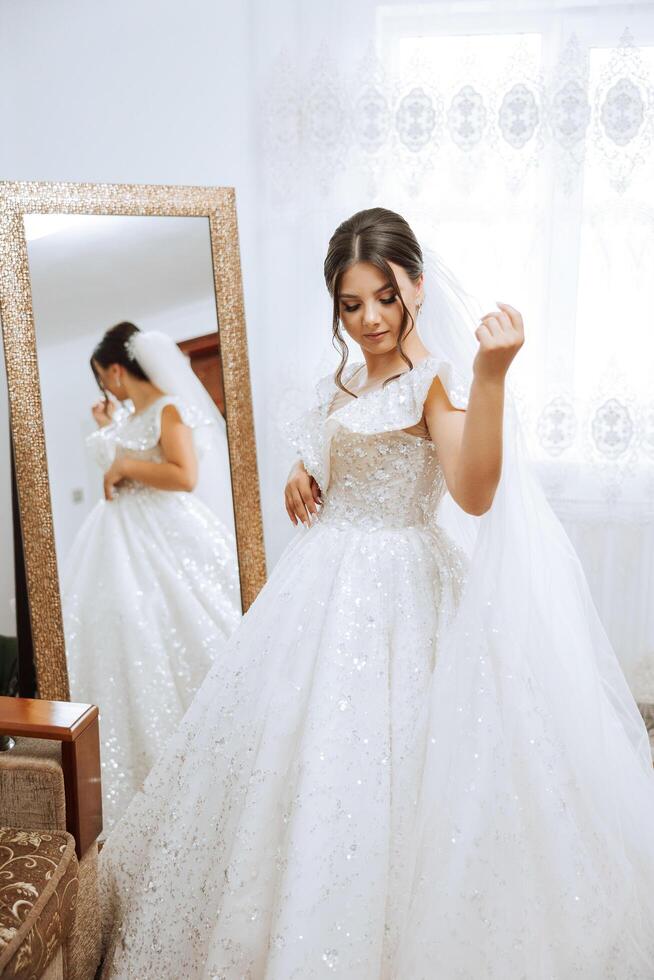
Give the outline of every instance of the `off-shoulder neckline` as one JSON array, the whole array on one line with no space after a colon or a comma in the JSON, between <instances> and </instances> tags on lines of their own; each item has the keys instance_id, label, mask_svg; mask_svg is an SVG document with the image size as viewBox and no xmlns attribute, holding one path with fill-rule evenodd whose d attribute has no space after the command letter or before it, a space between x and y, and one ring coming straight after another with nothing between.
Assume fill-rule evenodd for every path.
<instances>
[{"instance_id":1,"label":"off-shoulder neckline","mask_svg":"<svg viewBox=\"0 0 654 980\"><path fill-rule=\"evenodd\" d=\"M329 411L339 391L342 391L331 376L333 392L327 403L327 417L331 418L356 402L378 393L388 391L391 385L401 382L405 378L416 374L426 364L435 360L435 356L430 353L425 357L421 358L412 368L399 374L384 382L357 395L344 394L348 396L342 405L332 411ZM359 361L353 363L347 377L346 381L350 380L360 368L365 367L365 361Z\"/></svg>"},{"instance_id":2,"label":"off-shoulder neckline","mask_svg":"<svg viewBox=\"0 0 654 980\"><path fill-rule=\"evenodd\" d=\"M362 395L387 387L391 383L395 381L399 381L403 376L408 375L418 370L424 364L428 361L433 360L433 355L429 354L413 364L413 367L408 370L405 370L377 385L364 391ZM365 361L358 361L351 366L356 369L349 374L348 380L352 379L359 369L365 366Z\"/></svg>"}]
</instances>

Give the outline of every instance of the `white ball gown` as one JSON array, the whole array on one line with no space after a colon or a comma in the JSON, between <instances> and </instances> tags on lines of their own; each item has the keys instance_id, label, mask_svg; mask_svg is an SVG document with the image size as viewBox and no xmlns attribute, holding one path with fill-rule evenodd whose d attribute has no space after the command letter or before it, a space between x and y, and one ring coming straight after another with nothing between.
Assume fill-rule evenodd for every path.
<instances>
[{"instance_id":1,"label":"white ball gown","mask_svg":"<svg viewBox=\"0 0 654 980\"><path fill-rule=\"evenodd\" d=\"M155 759L164 749L210 667L242 617L234 535L195 493L160 490L127 480L115 488L113 501L99 500L80 527L67 560L61 587L71 699L100 705L100 720L104 831L109 831L141 784ZM187 424L198 425L198 416L177 397L164 395L139 414L120 409L114 422L89 436L89 447L104 471L110 466L116 453L161 463L160 431L162 409L168 404L175 404Z\"/></svg>"},{"instance_id":2,"label":"white ball gown","mask_svg":"<svg viewBox=\"0 0 654 980\"><path fill-rule=\"evenodd\" d=\"M435 445L404 430L417 424L439 362L431 356L397 378L329 413L336 387L329 377L318 386L318 402L297 434L306 465L323 487L323 508L313 526L293 538L219 660L212 667L178 730L100 854L107 950L103 978L219 978L223 980L310 980L333 975L351 980L546 980L639 978L654 976L654 836L650 828L654 802L654 779L613 722L610 705L597 685L591 693L592 708L567 721L568 692L560 692L561 714L547 702L553 692L540 686L499 689L500 676L479 678L476 638L464 632L457 654L466 667L454 669L442 644L450 625L460 619L470 567L467 556L434 521L435 505L446 489ZM596 764L576 771L586 725L597 754ZM452 728L445 732L433 716L434 703ZM526 724L514 724L513 698Z\"/></svg>"}]
</instances>

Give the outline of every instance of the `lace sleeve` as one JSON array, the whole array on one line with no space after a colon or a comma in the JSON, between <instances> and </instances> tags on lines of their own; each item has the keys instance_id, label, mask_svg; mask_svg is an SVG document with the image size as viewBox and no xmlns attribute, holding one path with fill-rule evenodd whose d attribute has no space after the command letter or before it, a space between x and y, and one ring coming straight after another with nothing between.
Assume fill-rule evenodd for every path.
<instances>
[{"instance_id":1,"label":"lace sleeve","mask_svg":"<svg viewBox=\"0 0 654 980\"><path fill-rule=\"evenodd\" d=\"M314 478L320 487L324 488L326 477L324 454L324 428L330 401L334 393L333 373L322 377L315 385L313 404L302 412L284 420L281 424L283 434L287 442L293 449L296 459L302 461L306 471Z\"/></svg>"},{"instance_id":2,"label":"lace sleeve","mask_svg":"<svg viewBox=\"0 0 654 980\"><path fill-rule=\"evenodd\" d=\"M319 486L322 486L323 479L322 466L322 441L321 437L322 423L321 413L319 407L314 407L297 418L287 421L284 425L284 431L287 439L294 451L296 459L302 462L308 474L315 479Z\"/></svg>"}]
</instances>

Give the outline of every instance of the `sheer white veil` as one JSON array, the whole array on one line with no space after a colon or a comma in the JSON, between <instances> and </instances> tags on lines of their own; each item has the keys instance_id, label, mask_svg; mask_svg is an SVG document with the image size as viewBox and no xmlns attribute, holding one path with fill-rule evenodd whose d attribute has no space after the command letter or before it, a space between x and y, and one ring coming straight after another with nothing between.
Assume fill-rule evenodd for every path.
<instances>
[{"instance_id":1,"label":"sheer white veil","mask_svg":"<svg viewBox=\"0 0 654 980\"><path fill-rule=\"evenodd\" d=\"M547 500L530 458L516 403L511 388L509 371L505 402L502 475L491 509L480 518L468 516L450 500L441 522L472 559L468 593L483 593L496 609L488 621L505 614L511 618L513 635L526 641L537 622L550 621L564 582L570 587L560 608L569 608L570 614L591 640L587 655L601 674L604 687L645 766L651 769L651 757L646 729L616 657L600 623L578 557L562 525ZM424 299L417 321L417 330L429 351L443 363L438 373L453 406L465 409L473 377L472 364L479 345L473 333L480 322L471 309L475 303L430 245L423 246ZM506 608L497 609L499 598L507 600Z\"/></svg>"},{"instance_id":2,"label":"sheer white veil","mask_svg":"<svg viewBox=\"0 0 654 980\"><path fill-rule=\"evenodd\" d=\"M136 360L152 383L166 394L180 398L182 419L193 429L194 444L198 458L198 481L194 492L221 520L229 531L234 532L232 492L226 425L226 421L192 368L189 360L170 337L161 331L139 331L131 336L127 343L128 354Z\"/></svg>"},{"instance_id":3,"label":"sheer white veil","mask_svg":"<svg viewBox=\"0 0 654 980\"><path fill-rule=\"evenodd\" d=\"M575 868L609 863L615 874L615 908L634 912L620 920L621 935L638 956L646 956L649 926L654 918L654 839L649 823L654 802L654 780L648 733L596 609L576 552L547 500L529 457L510 383L505 398L502 474L492 505L482 517L467 517L452 500L436 517L469 554L467 578L457 612L443 630L432 682L425 774L418 808L413 899L396 965L397 976L421 976L416 950L429 946L432 964L454 947L462 976L492 940L491 925L517 941L505 975L533 975L529 954L538 945L520 942L527 935L539 936L546 915L549 933L560 937L561 963L575 951L597 963L602 939L562 899L564 881L574 897ZM430 246L424 249L425 296L416 325L424 344L442 363L438 373L454 407L466 408L477 344L474 332L480 321L470 314L467 296Z\"/></svg>"}]
</instances>

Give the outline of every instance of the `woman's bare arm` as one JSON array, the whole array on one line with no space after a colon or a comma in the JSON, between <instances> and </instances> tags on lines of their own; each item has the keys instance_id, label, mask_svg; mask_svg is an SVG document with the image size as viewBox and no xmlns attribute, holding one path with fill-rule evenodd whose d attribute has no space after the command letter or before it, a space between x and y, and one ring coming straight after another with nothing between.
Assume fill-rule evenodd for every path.
<instances>
[{"instance_id":1,"label":"woman's bare arm","mask_svg":"<svg viewBox=\"0 0 654 980\"><path fill-rule=\"evenodd\" d=\"M106 499L111 499L114 486L122 480L127 479L137 481L157 489L173 491L193 491L197 482L197 461L191 429L183 423L178 410L174 405L167 405L162 409L160 441L165 461L161 463L123 457L115 461L105 475L104 482Z\"/></svg>"},{"instance_id":2,"label":"woman's bare arm","mask_svg":"<svg viewBox=\"0 0 654 980\"><path fill-rule=\"evenodd\" d=\"M425 419L432 439L437 446L448 490L459 506L468 513L478 515L485 513L491 506L502 471L502 442L505 376L511 362L524 342L524 333L521 314L506 304L501 304L500 313L486 315L476 333L480 345L473 367L473 379L466 411L454 408L449 401L439 377L435 379L425 402Z\"/></svg>"}]
</instances>

